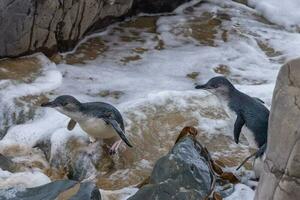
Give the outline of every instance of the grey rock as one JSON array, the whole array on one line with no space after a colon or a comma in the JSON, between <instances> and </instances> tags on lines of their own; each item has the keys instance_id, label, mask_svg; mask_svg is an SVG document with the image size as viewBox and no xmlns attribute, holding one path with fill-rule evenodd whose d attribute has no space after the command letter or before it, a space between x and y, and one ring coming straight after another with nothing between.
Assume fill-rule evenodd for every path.
<instances>
[{"instance_id":1,"label":"grey rock","mask_svg":"<svg viewBox=\"0 0 300 200\"><path fill-rule=\"evenodd\" d=\"M50 55L58 51L66 51L71 49L86 35L113 22L117 18L127 15L131 9L132 13L141 12L160 12L171 11L181 3L188 1L188 0L98 0L0 0L0 58L5 57L14 57L40 51Z\"/></svg>"},{"instance_id":2,"label":"grey rock","mask_svg":"<svg viewBox=\"0 0 300 200\"><path fill-rule=\"evenodd\" d=\"M141 12L148 13L152 13L169 12L173 11L176 8L182 3L190 1L191 0L135 0L133 4L133 10L137 13Z\"/></svg>"},{"instance_id":3,"label":"grey rock","mask_svg":"<svg viewBox=\"0 0 300 200\"><path fill-rule=\"evenodd\" d=\"M45 157L48 162L50 161L51 151L51 138L49 137L45 137L47 138L43 138L37 141L37 142L33 147L33 148L37 148L41 150L44 154Z\"/></svg>"},{"instance_id":4,"label":"grey rock","mask_svg":"<svg viewBox=\"0 0 300 200\"><path fill-rule=\"evenodd\" d=\"M95 176L99 173L96 168L98 163L99 163L102 155L102 150L101 146L98 142L91 144L82 138L70 137L66 143L59 148L55 150L51 156L50 160L50 164L52 168L60 169L66 167L68 173L67 174L68 178L72 180L79 181Z\"/></svg>"},{"instance_id":5,"label":"grey rock","mask_svg":"<svg viewBox=\"0 0 300 200\"><path fill-rule=\"evenodd\" d=\"M150 183L144 186L133 196L128 200L139 200L141 199L146 200L151 199L164 200L173 199L178 200L203 199L210 194L212 182L212 177L208 162L203 156L201 156L202 147L190 137L185 137L178 142L167 155L159 159L156 163L150 178Z\"/></svg>"},{"instance_id":6,"label":"grey rock","mask_svg":"<svg viewBox=\"0 0 300 200\"><path fill-rule=\"evenodd\" d=\"M131 7L133 0L129 0L115 1L113 5L104 0L2 0L0 3L0 57L15 56L37 51L41 51L49 54L58 50L61 51L65 51L75 46L75 45L85 34L90 27L96 22L109 16L118 17L127 13Z\"/></svg>"},{"instance_id":7,"label":"grey rock","mask_svg":"<svg viewBox=\"0 0 300 200\"><path fill-rule=\"evenodd\" d=\"M72 189L76 190L76 186L79 182L68 180L58 180L45 185L33 188L29 188L22 190L17 190L14 188L4 190L0 190L0 195L1 193L0 199L3 200L53 200L63 193L72 188ZM80 183L79 190L75 191L76 195L75 193L69 200L77 200L81 199L90 200L101 200L101 196L99 191L93 183L88 182L84 183Z\"/></svg>"},{"instance_id":8,"label":"grey rock","mask_svg":"<svg viewBox=\"0 0 300 200\"><path fill-rule=\"evenodd\" d=\"M101 195L98 188L96 187L94 183L88 182L83 182L85 183L81 183L80 186L79 190L75 195L70 198L70 200L81 200L85 199L90 200L101 200Z\"/></svg>"},{"instance_id":9,"label":"grey rock","mask_svg":"<svg viewBox=\"0 0 300 200\"><path fill-rule=\"evenodd\" d=\"M16 164L10 159L1 154L0 155L0 168L3 170L10 171L10 172L14 171L15 167L16 169Z\"/></svg>"},{"instance_id":10,"label":"grey rock","mask_svg":"<svg viewBox=\"0 0 300 200\"><path fill-rule=\"evenodd\" d=\"M289 62L282 67L279 73L273 96L271 112L269 120L268 141L268 145L266 153L266 158L264 164L264 171L259 183L255 198L257 200L281 200L285 199L294 200L299 199L300 195L300 125L299 121L300 113L300 58Z\"/></svg>"}]
</instances>

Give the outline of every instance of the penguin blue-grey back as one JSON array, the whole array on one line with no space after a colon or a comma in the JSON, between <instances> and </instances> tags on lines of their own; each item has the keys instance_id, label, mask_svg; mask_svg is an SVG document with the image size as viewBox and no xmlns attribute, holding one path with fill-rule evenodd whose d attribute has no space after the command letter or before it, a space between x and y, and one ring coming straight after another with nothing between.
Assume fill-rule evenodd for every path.
<instances>
[{"instance_id":1,"label":"penguin blue-grey back","mask_svg":"<svg viewBox=\"0 0 300 200\"><path fill-rule=\"evenodd\" d=\"M205 85L198 85L194 88L199 89L203 89L208 91L214 94L222 101L224 101L228 108L236 114L236 120L234 126L234 140L238 144L241 131L244 125L248 128L253 136L256 147L259 148L264 145L267 141L268 122L269 114L269 110L263 105L263 101L257 98L251 97L246 94L241 92L235 88L231 82L224 77L220 76L210 79ZM248 140L249 144L251 143L250 139L246 137Z\"/></svg>"}]
</instances>

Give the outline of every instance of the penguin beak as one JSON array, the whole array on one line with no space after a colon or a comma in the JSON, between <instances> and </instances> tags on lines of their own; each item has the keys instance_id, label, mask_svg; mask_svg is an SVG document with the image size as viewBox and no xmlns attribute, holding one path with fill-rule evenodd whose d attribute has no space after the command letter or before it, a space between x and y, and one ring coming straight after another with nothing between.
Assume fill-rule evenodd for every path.
<instances>
[{"instance_id":1,"label":"penguin beak","mask_svg":"<svg viewBox=\"0 0 300 200\"><path fill-rule=\"evenodd\" d=\"M204 89L202 90L210 89L206 86L208 85L206 84L202 85L197 85L196 84L195 89Z\"/></svg>"},{"instance_id":2,"label":"penguin beak","mask_svg":"<svg viewBox=\"0 0 300 200\"><path fill-rule=\"evenodd\" d=\"M49 107L53 108L57 106L55 102L54 104L54 101L51 102L43 103L42 102L41 107Z\"/></svg>"}]
</instances>

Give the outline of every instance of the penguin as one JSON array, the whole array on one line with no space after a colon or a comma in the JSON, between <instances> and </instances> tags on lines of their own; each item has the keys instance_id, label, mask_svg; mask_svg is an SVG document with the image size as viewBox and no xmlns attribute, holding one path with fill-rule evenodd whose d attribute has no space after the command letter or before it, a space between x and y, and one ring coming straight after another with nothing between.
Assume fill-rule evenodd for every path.
<instances>
[{"instance_id":1,"label":"penguin","mask_svg":"<svg viewBox=\"0 0 300 200\"><path fill-rule=\"evenodd\" d=\"M256 149L260 149L255 153L255 158L262 158L266 149L267 143L268 122L269 116L269 110L265 106L263 101L257 98L248 95L236 89L232 83L229 80L222 76L218 76L210 79L206 84L202 85L196 85L195 88L200 89L206 90L217 96L223 105L225 110L230 117L235 117L235 120L233 134L235 143L239 144L239 138L243 127L243 132L250 146Z\"/></svg>"},{"instance_id":2,"label":"penguin","mask_svg":"<svg viewBox=\"0 0 300 200\"><path fill-rule=\"evenodd\" d=\"M111 155L116 153L119 146L123 140L128 147L133 147L127 138L125 134L124 124L123 119L120 112L113 106L107 103L101 102L94 102L82 103L72 96L68 95L58 96L55 100L45 103L41 104L42 107L48 107L53 108L65 115L71 118L67 126L68 130L72 130L75 126L78 123L81 128L92 138L96 140L99 139L106 139L111 138L117 135L122 139L117 141L112 145L109 151Z\"/></svg>"}]
</instances>

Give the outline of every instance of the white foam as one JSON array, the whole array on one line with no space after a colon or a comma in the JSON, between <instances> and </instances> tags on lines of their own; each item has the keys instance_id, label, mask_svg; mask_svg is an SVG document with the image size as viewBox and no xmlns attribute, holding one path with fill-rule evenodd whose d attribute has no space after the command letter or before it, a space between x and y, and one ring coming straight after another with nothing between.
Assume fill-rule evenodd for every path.
<instances>
[{"instance_id":1,"label":"white foam","mask_svg":"<svg viewBox=\"0 0 300 200\"><path fill-rule=\"evenodd\" d=\"M233 193L229 196L223 199L226 200L239 200L243 199L244 200L252 200L254 199L255 191L253 190L249 187L243 184L238 184L234 186L236 187L235 188Z\"/></svg>"},{"instance_id":2,"label":"white foam","mask_svg":"<svg viewBox=\"0 0 300 200\"><path fill-rule=\"evenodd\" d=\"M300 1L298 0L287 0L283 1L273 0L248 0L249 5L251 5L269 20L274 23L276 23L280 25L282 25L289 29L294 29L299 28L300 22Z\"/></svg>"},{"instance_id":3,"label":"white foam","mask_svg":"<svg viewBox=\"0 0 300 200\"><path fill-rule=\"evenodd\" d=\"M43 92L48 92L57 88L62 82L62 76L60 72L56 69L56 65L53 63L47 58L42 54L39 54L35 56L38 58L41 63L43 67L41 76L36 79L31 83L26 84L26 83L14 85L10 85L4 89L0 90L1 94L1 99L5 99L10 100L14 98L19 97L30 95L37 95Z\"/></svg>"},{"instance_id":4,"label":"white foam","mask_svg":"<svg viewBox=\"0 0 300 200\"><path fill-rule=\"evenodd\" d=\"M133 195L138 191L138 188L135 188L128 187L118 190L104 190L100 189L101 196L103 200L108 200L112 199L125 200L132 196Z\"/></svg>"},{"instance_id":5,"label":"white foam","mask_svg":"<svg viewBox=\"0 0 300 200\"><path fill-rule=\"evenodd\" d=\"M33 171L23 172L11 173L6 171L2 171L0 168L0 189L4 189L14 187L21 187L26 188L35 187L49 183L51 180L44 174L38 171L32 170Z\"/></svg>"}]
</instances>

